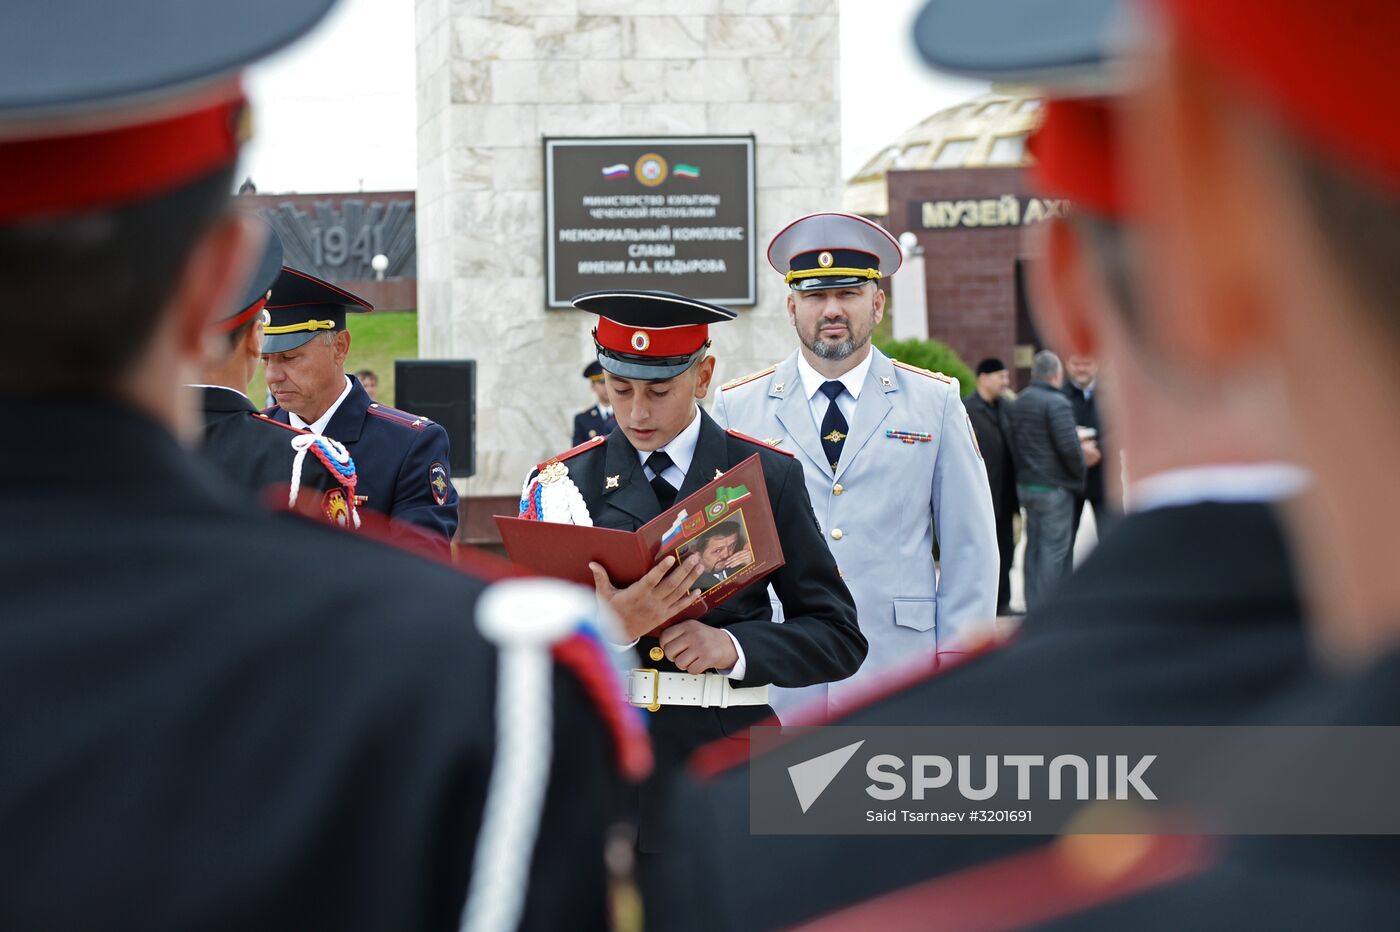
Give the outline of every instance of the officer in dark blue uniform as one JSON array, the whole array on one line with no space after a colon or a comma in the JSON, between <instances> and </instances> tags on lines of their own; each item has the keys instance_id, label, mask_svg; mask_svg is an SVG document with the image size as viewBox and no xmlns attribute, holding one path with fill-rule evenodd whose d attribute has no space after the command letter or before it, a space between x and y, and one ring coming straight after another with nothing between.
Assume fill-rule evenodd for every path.
<instances>
[{"instance_id":1,"label":"officer in dark blue uniform","mask_svg":"<svg viewBox=\"0 0 1400 932\"><path fill-rule=\"evenodd\" d=\"M266 303L282 267L283 249L280 238L268 225L253 217L252 221L265 230L267 238L262 257L239 300L214 326L226 339L227 354L205 368L199 389L204 425L204 442L200 452L241 487L264 497L265 505L291 505L304 489L313 508L341 527L355 525L354 500L356 481L354 462L342 445L261 415L244 391L260 359Z\"/></svg>"},{"instance_id":2,"label":"officer in dark blue uniform","mask_svg":"<svg viewBox=\"0 0 1400 932\"><path fill-rule=\"evenodd\" d=\"M608 436L617 425L608 397L603 369L595 359L584 369L583 374L588 381L598 400L594 406L575 415L574 422L572 444L576 446L596 436Z\"/></svg>"},{"instance_id":3,"label":"officer in dark blue uniform","mask_svg":"<svg viewBox=\"0 0 1400 932\"><path fill-rule=\"evenodd\" d=\"M303 272L285 267L274 285L267 307L272 322L264 328L262 351L266 364L267 383L277 403L264 413L278 421L333 438L347 448L358 466L357 506L383 514L442 543L450 542L458 526L457 494L450 480L449 439L445 429L431 420L372 401L357 380L345 373L344 365L351 341L346 324L346 312L368 312L373 307L357 296Z\"/></svg>"}]
</instances>

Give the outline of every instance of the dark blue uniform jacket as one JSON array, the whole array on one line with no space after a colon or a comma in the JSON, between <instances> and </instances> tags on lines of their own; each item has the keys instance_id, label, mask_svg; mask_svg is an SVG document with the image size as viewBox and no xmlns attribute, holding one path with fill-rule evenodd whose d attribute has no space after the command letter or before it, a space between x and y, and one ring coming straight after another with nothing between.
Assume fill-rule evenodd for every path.
<instances>
[{"instance_id":1,"label":"dark blue uniform jacket","mask_svg":"<svg viewBox=\"0 0 1400 932\"><path fill-rule=\"evenodd\" d=\"M457 495L450 481L449 440L444 428L430 420L372 401L357 380L353 379L350 394L331 418L324 433L345 445L356 463L358 476L357 499L360 508L382 513L400 522L409 523L438 539L450 542L458 526ZM290 423L288 412L275 405L264 413L282 423Z\"/></svg>"}]
</instances>

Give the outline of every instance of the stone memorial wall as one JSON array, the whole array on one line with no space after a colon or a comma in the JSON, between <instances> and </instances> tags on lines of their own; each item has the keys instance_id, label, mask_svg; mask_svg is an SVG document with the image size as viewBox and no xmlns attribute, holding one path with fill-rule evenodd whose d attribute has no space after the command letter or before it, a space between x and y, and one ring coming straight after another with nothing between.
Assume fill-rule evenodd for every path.
<instances>
[{"instance_id":1,"label":"stone memorial wall","mask_svg":"<svg viewBox=\"0 0 1400 932\"><path fill-rule=\"evenodd\" d=\"M789 221L806 212L841 208L838 4L833 0L417 0L418 154L417 223L420 352L421 356L478 360L477 475L465 485L469 497L515 495L529 466L568 446L572 414L592 403L581 369L592 358L591 317L545 306L543 137L578 136L754 136L759 289L755 306L739 308L739 320L713 329L719 382L771 364L795 346L784 305L785 286L763 257L768 240Z\"/></svg>"}]
</instances>

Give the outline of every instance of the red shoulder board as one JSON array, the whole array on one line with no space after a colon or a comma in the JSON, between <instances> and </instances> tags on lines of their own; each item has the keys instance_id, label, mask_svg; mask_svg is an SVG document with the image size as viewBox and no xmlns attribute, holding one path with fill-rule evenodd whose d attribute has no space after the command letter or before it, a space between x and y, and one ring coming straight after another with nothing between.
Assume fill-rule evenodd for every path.
<instances>
[{"instance_id":1,"label":"red shoulder board","mask_svg":"<svg viewBox=\"0 0 1400 932\"><path fill-rule=\"evenodd\" d=\"M371 403L366 413L421 431L433 423L430 419L412 414L404 411L377 403Z\"/></svg>"},{"instance_id":2,"label":"red shoulder board","mask_svg":"<svg viewBox=\"0 0 1400 932\"><path fill-rule=\"evenodd\" d=\"M779 448L777 444L781 442L781 438L776 438L772 440L762 440L750 436L734 429L729 429L726 433L737 438L775 451L791 457L795 457L794 453Z\"/></svg>"},{"instance_id":3,"label":"red shoulder board","mask_svg":"<svg viewBox=\"0 0 1400 932\"><path fill-rule=\"evenodd\" d=\"M612 738L615 762L619 772L628 782L639 783L651 772L654 762L651 744L641 717L621 698L609 648L605 648L596 637L577 632L552 646L552 653L556 661L571 671L580 681Z\"/></svg>"},{"instance_id":4,"label":"red shoulder board","mask_svg":"<svg viewBox=\"0 0 1400 932\"><path fill-rule=\"evenodd\" d=\"M599 435L591 438L575 447L538 464L536 470L543 470L548 464L565 460L594 448L606 441L606 436Z\"/></svg>"},{"instance_id":5,"label":"red shoulder board","mask_svg":"<svg viewBox=\"0 0 1400 932\"><path fill-rule=\"evenodd\" d=\"M261 413L255 412L249 412L250 416L262 422L282 428L295 434L301 434L306 432L287 423L284 423Z\"/></svg>"}]
</instances>

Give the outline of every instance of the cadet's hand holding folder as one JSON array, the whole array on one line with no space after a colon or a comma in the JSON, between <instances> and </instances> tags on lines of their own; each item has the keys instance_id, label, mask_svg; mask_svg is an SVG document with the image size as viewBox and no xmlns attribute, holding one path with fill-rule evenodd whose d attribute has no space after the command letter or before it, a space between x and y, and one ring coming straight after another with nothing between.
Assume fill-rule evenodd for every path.
<instances>
[{"instance_id":1,"label":"cadet's hand holding folder","mask_svg":"<svg viewBox=\"0 0 1400 932\"><path fill-rule=\"evenodd\" d=\"M701 602L701 590L694 585L702 570L699 556L692 555L678 565L676 557L668 555L639 580L622 588L615 587L604 568L594 561L588 564L594 578L596 592L620 620L627 640L633 640L666 626L669 620L685 617L696 617L697 613L685 611Z\"/></svg>"},{"instance_id":2,"label":"cadet's hand holding folder","mask_svg":"<svg viewBox=\"0 0 1400 932\"><path fill-rule=\"evenodd\" d=\"M607 583L625 602L614 607L627 623L629 638L658 631L684 618L695 618L782 566L785 561L777 535L760 462L755 454L633 532L577 525L545 523L501 516L495 518L509 557L520 565L540 573L596 586L605 598L607 591L591 566L597 564L607 575ZM653 583L627 594L630 586L649 578ZM691 597L698 588L701 598Z\"/></svg>"}]
</instances>

